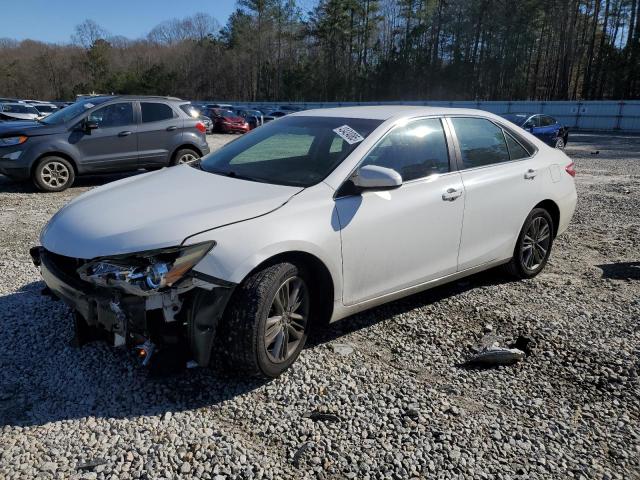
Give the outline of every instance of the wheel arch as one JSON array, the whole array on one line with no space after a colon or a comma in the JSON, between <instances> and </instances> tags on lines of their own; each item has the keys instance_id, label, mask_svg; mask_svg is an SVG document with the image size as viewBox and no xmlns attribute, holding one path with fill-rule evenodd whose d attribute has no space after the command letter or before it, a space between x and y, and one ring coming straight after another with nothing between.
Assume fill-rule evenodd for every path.
<instances>
[{"instance_id":1,"label":"wheel arch","mask_svg":"<svg viewBox=\"0 0 640 480\"><path fill-rule=\"evenodd\" d=\"M320 296L315 302L314 308L319 314L314 320L313 329L327 325L333 313L333 307L335 295L334 279L329 269L322 260L315 255L305 251L299 250L292 250L278 253L264 260L252 269L245 277L243 281L254 273L267 267L278 263L289 262L306 270L313 283L310 287L314 291L320 292Z\"/></svg>"},{"instance_id":2,"label":"wheel arch","mask_svg":"<svg viewBox=\"0 0 640 480\"><path fill-rule=\"evenodd\" d=\"M556 202L550 199L546 199L536 204L534 208L541 208L547 211L551 217L553 222L554 233L554 237L556 236L559 228L560 222L560 211L559 207Z\"/></svg>"},{"instance_id":3,"label":"wheel arch","mask_svg":"<svg viewBox=\"0 0 640 480\"><path fill-rule=\"evenodd\" d=\"M197 152L200 157L203 155L201 150L196 146L190 143L183 143L175 148L172 153L170 159L170 163L173 163L175 161L177 153L182 149L189 149L194 151Z\"/></svg>"}]
</instances>

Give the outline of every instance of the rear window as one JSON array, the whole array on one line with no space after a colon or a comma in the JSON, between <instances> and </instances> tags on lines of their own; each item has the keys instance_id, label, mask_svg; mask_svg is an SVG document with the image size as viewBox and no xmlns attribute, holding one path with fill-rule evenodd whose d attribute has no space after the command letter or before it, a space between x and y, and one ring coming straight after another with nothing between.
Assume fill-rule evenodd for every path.
<instances>
[{"instance_id":1,"label":"rear window","mask_svg":"<svg viewBox=\"0 0 640 480\"><path fill-rule=\"evenodd\" d=\"M172 109L167 104L159 103L141 102L142 123L147 123L154 122L171 119L174 117L174 113Z\"/></svg>"},{"instance_id":2,"label":"rear window","mask_svg":"<svg viewBox=\"0 0 640 480\"><path fill-rule=\"evenodd\" d=\"M190 104L182 104L184 105L180 105L180 109L188 115L193 118L198 118L201 116L201 112L194 106Z\"/></svg>"}]
</instances>

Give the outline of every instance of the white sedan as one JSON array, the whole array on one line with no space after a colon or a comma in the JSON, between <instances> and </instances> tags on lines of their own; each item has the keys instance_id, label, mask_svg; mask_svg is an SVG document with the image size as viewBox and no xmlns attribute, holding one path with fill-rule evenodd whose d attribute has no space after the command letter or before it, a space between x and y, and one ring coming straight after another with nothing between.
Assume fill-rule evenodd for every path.
<instances>
[{"instance_id":1,"label":"white sedan","mask_svg":"<svg viewBox=\"0 0 640 480\"><path fill-rule=\"evenodd\" d=\"M555 237L567 228L576 206L573 163L562 151L552 148L498 116L475 110L395 106L322 109L295 113L261 127L203 158L197 167L185 165L124 179L95 189L77 198L54 216L41 234L41 245L31 252L51 292L73 308L78 342L101 337L120 345L136 347L147 363L153 356L179 349L184 360L204 366L219 362L238 372L276 377L295 361L313 327L458 278L501 265L518 278L534 278L546 265Z\"/></svg>"}]
</instances>

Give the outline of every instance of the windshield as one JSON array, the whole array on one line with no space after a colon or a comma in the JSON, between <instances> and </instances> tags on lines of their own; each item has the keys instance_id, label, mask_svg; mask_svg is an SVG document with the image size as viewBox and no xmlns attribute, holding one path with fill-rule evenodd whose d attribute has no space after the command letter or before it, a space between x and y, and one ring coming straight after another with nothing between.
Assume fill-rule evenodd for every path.
<instances>
[{"instance_id":1,"label":"windshield","mask_svg":"<svg viewBox=\"0 0 640 480\"><path fill-rule=\"evenodd\" d=\"M80 115L89 109L110 99L110 97L97 97L79 101L63 109L59 110L43 119L41 122L50 125L56 125L65 123Z\"/></svg>"},{"instance_id":2,"label":"windshield","mask_svg":"<svg viewBox=\"0 0 640 480\"><path fill-rule=\"evenodd\" d=\"M321 181L353 151L382 121L378 120L331 117L294 116L284 118L256 129L202 159L201 168L207 172L261 182L293 186L308 187Z\"/></svg>"},{"instance_id":3,"label":"windshield","mask_svg":"<svg viewBox=\"0 0 640 480\"><path fill-rule=\"evenodd\" d=\"M527 119L531 116L531 114L523 113L512 113L510 114L506 114L502 115L502 117L511 122L519 126L522 126Z\"/></svg>"}]
</instances>

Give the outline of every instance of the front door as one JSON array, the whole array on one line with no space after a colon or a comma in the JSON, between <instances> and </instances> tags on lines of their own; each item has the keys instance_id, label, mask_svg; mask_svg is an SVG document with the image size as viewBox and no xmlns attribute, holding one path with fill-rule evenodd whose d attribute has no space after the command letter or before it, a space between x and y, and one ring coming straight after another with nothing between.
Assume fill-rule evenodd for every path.
<instances>
[{"instance_id":1,"label":"front door","mask_svg":"<svg viewBox=\"0 0 640 480\"><path fill-rule=\"evenodd\" d=\"M80 161L86 171L125 170L137 168L138 144L137 127L134 117L133 106L132 102L121 102L107 105L94 111L87 117L86 121L98 125L90 133L78 130L73 131L69 142L75 144L80 154Z\"/></svg>"},{"instance_id":2,"label":"front door","mask_svg":"<svg viewBox=\"0 0 640 480\"><path fill-rule=\"evenodd\" d=\"M343 301L347 306L385 295L454 273L457 267L457 259L464 207L463 188L459 173L451 170L449 147L441 119L424 117L393 129L369 153L361 165L376 165L394 169L403 176L403 184L397 189L386 191L365 191L359 194L344 196L336 200L336 208L340 223L343 261Z\"/></svg>"}]
</instances>

